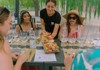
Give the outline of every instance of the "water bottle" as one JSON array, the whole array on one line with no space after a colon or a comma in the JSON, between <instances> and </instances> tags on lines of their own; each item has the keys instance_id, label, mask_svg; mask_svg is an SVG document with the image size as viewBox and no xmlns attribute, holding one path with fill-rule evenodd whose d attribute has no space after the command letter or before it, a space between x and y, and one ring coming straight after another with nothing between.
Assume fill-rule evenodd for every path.
<instances>
[{"instance_id":1,"label":"water bottle","mask_svg":"<svg viewBox=\"0 0 100 70\"><path fill-rule=\"evenodd\" d=\"M30 45L30 48L36 48L35 35L35 31L34 33L33 28L31 28L29 32Z\"/></svg>"}]
</instances>

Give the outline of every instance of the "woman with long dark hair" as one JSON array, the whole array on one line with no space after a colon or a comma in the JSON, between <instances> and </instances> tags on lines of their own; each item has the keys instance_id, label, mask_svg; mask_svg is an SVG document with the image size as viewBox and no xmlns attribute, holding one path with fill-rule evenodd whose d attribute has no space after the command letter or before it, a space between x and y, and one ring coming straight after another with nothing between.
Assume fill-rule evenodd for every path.
<instances>
[{"instance_id":1,"label":"woman with long dark hair","mask_svg":"<svg viewBox=\"0 0 100 70\"><path fill-rule=\"evenodd\" d=\"M83 35L84 30L84 26L83 23L84 17L80 16L77 10L72 10L63 16L67 21L67 23L63 24L61 27L59 34L59 38L63 37L62 36L62 33L65 29L66 31L65 30L66 34L66 37L72 38L76 38ZM79 34L79 32L80 32L80 33Z\"/></svg>"},{"instance_id":2,"label":"woman with long dark hair","mask_svg":"<svg viewBox=\"0 0 100 70\"><path fill-rule=\"evenodd\" d=\"M25 32L29 32L30 28L33 28L33 30L36 30L36 27L32 20L32 17L28 11L24 10L22 11L21 12L20 18L20 22L16 27L16 32L24 31Z\"/></svg>"}]
</instances>

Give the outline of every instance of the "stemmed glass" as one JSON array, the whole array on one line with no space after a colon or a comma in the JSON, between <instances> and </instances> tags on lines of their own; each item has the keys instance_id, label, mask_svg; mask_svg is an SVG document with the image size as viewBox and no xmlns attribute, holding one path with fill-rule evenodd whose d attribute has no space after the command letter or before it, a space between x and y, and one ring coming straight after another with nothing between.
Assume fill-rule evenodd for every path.
<instances>
[{"instance_id":1,"label":"stemmed glass","mask_svg":"<svg viewBox=\"0 0 100 70\"><path fill-rule=\"evenodd\" d=\"M61 39L60 37L61 42L63 45L61 46L65 47L65 43L67 43L67 41L66 30L63 30L61 34Z\"/></svg>"},{"instance_id":2,"label":"stemmed glass","mask_svg":"<svg viewBox=\"0 0 100 70\"><path fill-rule=\"evenodd\" d=\"M94 30L96 31L92 31L96 33L93 33L93 40L96 45L96 47L99 47L100 45L100 30L99 26L95 26Z\"/></svg>"},{"instance_id":3,"label":"stemmed glass","mask_svg":"<svg viewBox=\"0 0 100 70\"><path fill-rule=\"evenodd\" d=\"M86 25L84 25L84 29L83 33L79 33L78 39L79 45L79 50L82 50L82 48L85 48L85 45L88 38L88 34L89 30L88 28L90 28Z\"/></svg>"},{"instance_id":4,"label":"stemmed glass","mask_svg":"<svg viewBox=\"0 0 100 70\"><path fill-rule=\"evenodd\" d=\"M29 40L28 32L21 32L20 31L19 38L21 42L22 46L24 46L24 48L27 48L25 46L27 46L28 38Z\"/></svg>"},{"instance_id":5,"label":"stemmed glass","mask_svg":"<svg viewBox=\"0 0 100 70\"><path fill-rule=\"evenodd\" d=\"M39 41L40 36L39 29L35 30L35 37L36 39L35 40L36 44L39 44L40 39Z\"/></svg>"}]
</instances>

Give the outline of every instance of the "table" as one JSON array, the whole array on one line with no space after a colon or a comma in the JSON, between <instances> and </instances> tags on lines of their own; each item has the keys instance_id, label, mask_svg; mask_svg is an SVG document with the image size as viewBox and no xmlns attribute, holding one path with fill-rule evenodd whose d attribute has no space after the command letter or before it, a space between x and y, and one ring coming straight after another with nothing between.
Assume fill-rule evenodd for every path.
<instances>
[{"instance_id":1,"label":"table","mask_svg":"<svg viewBox=\"0 0 100 70\"><path fill-rule=\"evenodd\" d=\"M48 69L53 66L57 66L61 67L64 66L64 56L63 51L61 46L61 42L57 39L55 39L55 40L60 48L60 52L59 53L55 53L57 61L53 62L34 62L34 57L32 61L33 62L25 62L24 65L31 66L39 66L39 70L50 70L52 69ZM81 47L81 49L87 49L87 47ZM80 47L78 47L73 47L73 49L76 49ZM65 48L67 48L67 49L73 46L69 46ZM36 48L39 49L44 49L42 48ZM91 48L93 48L92 46ZM89 49L90 49L90 48L89 47Z\"/></svg>"},{"instance_id":2,"label":"table","mask_svg":"<svg viewBox=\"0 0 100 70\"><path fill-rule=\"evenodd\" d=\"M39 68L39 70L44 70L44 63L42 62L34 62L34 57L31 62L26 62L22 65L27 66L38 66ZM19 47L15 45L14 45L11 47ZM18 46L23 48L25 46L20 46ZM27 46L25 47L29 48L29 46ZM16 63L15 61L14 64Z\"/></svg>"},{"instance_id":3,"label":"table","mask_svg":"<svg viewBox=\"0 0 100 70\"><path fill-rule=\"evenodd\" d=\"M44 63L42 62L37 62L31 61L33 62L26 62L22 65L27 66L38 66L39 68L39 70L44 70Z\"/></svg>"},{"instance_id":4,"label":"table","mask_svg":"<svg viewBox=\"0 0 100 70\"><path fill-rule=\"evenodd\" d=\"M60 48L60 52L59 53L55 53L57 61L53 62L34 62L34 57L32 61L33 62L26 62L22 65L26 66L24 65L31 66L39 66L39 70L49 70L49 67L56 66L64 66L64 57L63 50L62 50L60 41L57 39L55 40ZM39 49L44 49L42 48L36 48ZM28 47L28 46L27 45L27 47Z\"/></svg>"},{"instance_id":5,"label":"table","mask_svg":"<svg viewBox=\"0 0 100 70\"><path fill-rule=\"evenodd\" d=\"M57 39L55 39L55 40L60 48L60 52L59 53L55 53L57 61L53 62L44 62L44 70L49 70L50 67L55 66L64 66L64 56L63 51L61 47L61 42Z\"/></svg>"},{"instance_id":6,"label":"table","mask_svg":"<svg viewBox=\"0 0 100 70\"><path fill-rule=\"evenodd\" d=\"M44 62L44 70L49 70L49 67L56 66L64 66L64 55L62 50L60 48L60 52L59 53L55 53L56 55L56 57L57 61L53 62Z\"/></svg>"}]
</instances>

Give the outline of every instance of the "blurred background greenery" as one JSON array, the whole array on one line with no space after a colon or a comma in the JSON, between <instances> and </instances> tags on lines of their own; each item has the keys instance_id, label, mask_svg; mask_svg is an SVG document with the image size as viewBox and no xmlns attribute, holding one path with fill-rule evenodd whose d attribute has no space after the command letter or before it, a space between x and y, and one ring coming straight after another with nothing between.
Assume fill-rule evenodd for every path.
<instances>
[{"instance_id":1,"label":"blurred background greenery","mask_svg":"<svg viewBox=\"0 0 100 70\"><path fill-rule=\"evenodd\" d=\"M91 17L95 18L99 18L100 14L100 0L56 0L57 3L56 10L59 11L60 14L62 15L66 13L72 9L77 9L81 15L85 16L87 19L88 17L90 21ZM0 0L0 6L4 6L11 10L11 11L14 15L15 11L17 14L20 14L21 9L22 10L26 10L27 9L32 15L32 16L36 17L39 16L39 13L41 9L45 7L45 1L47 0ZM19 4L16 4L17 1ZM89 21L88 23L90 23ZM18 12L20 13L17 13Z\"/></svg>"}]
</instances>

